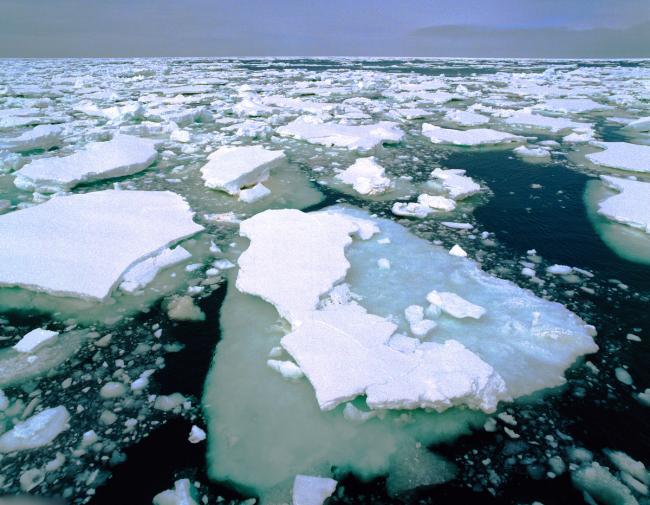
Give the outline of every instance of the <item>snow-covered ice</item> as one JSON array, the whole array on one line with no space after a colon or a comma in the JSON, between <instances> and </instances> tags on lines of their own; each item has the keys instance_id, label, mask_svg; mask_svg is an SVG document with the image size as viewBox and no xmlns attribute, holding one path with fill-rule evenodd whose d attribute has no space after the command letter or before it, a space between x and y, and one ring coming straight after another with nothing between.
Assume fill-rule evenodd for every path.
<instances>
[{"instance_id":1,"label":"snow-covered ice","mask_svg":"<svg viewBox=\"0 0 650 505\"><path fill-rule=\"evenodd\" d=\"M3 246L0 250L0 285L16 286L57 295L84 297L101 300L107 297L126 271L134 265L175 243L202 230L192 219L193 214L187 203L178 194L166 192L107 190L76 195L56 197L42 204L0 216L0 234L3 238ZM42 254L43 247L47 248L47 255Z\"/></svg>"},{"instance_id":2,"label":"snow-covered ice","mask_svg":"<svg viewBox=\"0 0 650 505\"><path fill-rule=\"evenodd\" d=\"M440 144L449 144L463 146L477 146L510 143L522 141L523 137L518 136L508 133L486 128L480 128L464 130L458 130L439 127L425 122L422 127L422 133L430 139L433 143Z\"/></svg>"},{"instance_id":3,"label":"snow-covered ice","mask_svg":"<svg viewBox=\"0 0 650 505\"><path fill-rule=\"evenodd\" d=\"M338 483L336 480L330 478L318 477L303 475L296 475L293 486L292 497L292 505L322 505L334 492Z\"/></svg>"},{"instance_id":4,"label":"snow-covered ice","mask_svg":"<svg viewBox=\"0 0 650 505\"><path fill-rule=\"evenodd\" d=\"M586 158L594 164L610 168L639 172L650 172L650 146L630 143L626 142L595 142L592 144L604 150L595 153L587 154Z\"/></svg>"},{"instance_id":5,"label":"snow-covered ice","mask_svg":"<svg viewBox=\"0 0 650 505\"><path fill-rule=\"evenodd\" d=\"M598 212L610 219L642 230L650 234L650 182L645 182L617 177L607 176L601 176L601 180L610 188L611 188L619 193L612 196L599 203L598 208Z\"/></svg>"},{"instance_id":6,"label":"snow-covered ice","mask_svg":"<svg viewBox=\"0 0 650 505\"><path fill-rule=\"evenodd\" d=\"M36 328L23 336L20 341L16 343L13 347L16 351L23 353L30 353L34 351L39 347L59 335L59 332L55 331L47 330L40 328Z\"/></svg>"},{"instance_id":7,"label":"snow-covered ice","mask_svg":"<svg viewBox=\"0 0 650 505\"><path fill-rule=\"evenodd\" d=\"M292 122L277 129L277 133L282 136L292 137L310 142L327 146L343 147L352 150L369 150L384 142L389 143L396 143L402 140L404 134L395 122L382 121L375 124L361 125L340 124L331 122L325 122L319 118L301 116Z\"/></svg>"},{"instance_id":8,"label":"snow-covered ice","mask_svg":"<svg viewBox=\"0 0 650 505\"><path fill-rule=\"evenodd\" d=\"M347 184L352 185L355 191L363 195L370 195L384 192L391 188L391 180L386 177L384 168L373 157L357 159L351 166L336 175L336 178Z\"/></svg>"},{"instance_id":9,"label":"snow-covered ice","mask_svg":"<svg viewBox=\"0 0 650 505\"><path fill-rule=\"evenodd\" d=\"M242 189L253 186L266 180L269 176L271 170L285 160L284 152L269 150L259 145L253 146L228 146L222 147L208 156L208 163L201 168L201 173L206 186L213 189L218 189L232 195L238 195Z\"/></svg>"},{"instance_id":10,"label":"snow-covered ice","mask_svg":"<svg viewBox=\"0 0 650 505\"><path fill-rule=\"evenodd\" d=\"M67 190L79 184L110 178L130 175L146 169L157 157L154 140L120 134L114 136L110 141L102 142L93 142L87 145L81 150L69 156L52 156L33 160L16 172L15 185L22 189L54 192L62 190Z\"/></svg>"}]
</instances>

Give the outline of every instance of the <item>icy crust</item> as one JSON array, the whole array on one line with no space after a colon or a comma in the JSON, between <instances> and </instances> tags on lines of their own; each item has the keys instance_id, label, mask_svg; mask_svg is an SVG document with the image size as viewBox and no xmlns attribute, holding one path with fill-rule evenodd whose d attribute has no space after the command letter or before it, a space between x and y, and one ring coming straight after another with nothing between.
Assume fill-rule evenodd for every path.
<instances>
[{"instance_id":1,"label":"icy crust","mask_svg":"<svg viewBox=\"0 0 650 505\"><path fill-rule=\"evenodd\" d=\"M508 133L486 128L480 128L464 130L458 130L439 127L425 122L422 127L422 133L430 139L433 143L440 144L449 144L461 146L470 146L491 145L523 141L523 137L518 136Z\"/></svg>"},{"instance_id":2,"label":"icy crust","mask_svg":"<svg viewBox=\"0 0 650 505\"><path fill-rule=\"evenodd\" d=\"M201 226L193 222L193 213L183 198L171 192L126 191L108 190L76 195L55 197L42 204L0 216L0 234L3 238L3 246L0 250L0 285L21 287L50 294L104 300L125 272L133 265L171 245L202 230ZM43 255L43 247L47 247L47 255Z\"/></svg>"},{"instance_id":3,"label":"icy crust","mask_svg":"<svg viewBox=\"0 0 650 505\"><path fill-rule=\"evenodd\" d=\"M610 197L599 203L598 208L598 212L610 219L640 229L645 232L650 234L650 182L645 182L609 176L601 176L601 180L609 187L620 193Z\"/></svg>"},{"instance_id":4,"label":"icy crust","mask_svg":"<svg viewBox=\"0 0 650 505\"><path fill-rule=\"evenodd\" d=\"M239 269L236 287L243 292L256 295L275 306L279 313L292 324L299 324L301 319L315 309L321 296L330 290L334 284L343 279L349 267L343 249L352 242L351 234L356 233L368 236L376 232L372 224L348 219L342 216L323 213L307 214L297 210L285 209L265 211L241 223L240 234L251 241L249 248L239 257Z\"/></svg>"},{"instance_id":5,"label":"icy crust","mask_svg":"<svg viewBox=\"0 0 650 505\"><path fill-rule=\"evenodd\" d=\"M15 185L22 189L54 192L62 190L68 190L79 184L104 179L129 175L142 171L150 165L157 157L154 140L119 134L106 142L94 142L87 145L84 149L69 156L40 158L29 163L16 172Z\"/></svg>"},{"instance_id":6,"label":"icy crust","mask_svg":"<svg viewBox=\"0 0 650 505\"><path fill-rule=\"evenodd\" d=\"M603 148L605 150L595 153L587 154L586 158L593 163L599 165L611 168L639 172L650 172L650 146L635 144L624 142L593 142L592 144L597 147Z\"/></svg>"},{"instance_id":7,"label":"icy crust","mask_svg":"<svg viewBox=\"0 0 650 505\"><path fill-rule=\"evenodd\" d=\"M279 135L298 139L321 145L347 148L351 150L369 150L382 143L396 143L402 140L404 133L398 128L397 123L385 121L367 125L354 125L325 122L316 116L301 116L288 124L280 127L276 130Z\"/></svg>"},{"instance_id":8,"label":"icy crust","mask_svg":"<svg viewBox=\"0 0 650 505\"><path fill-rule=\"evenodd\" d=\"M385 176L385 169L377 163L374 157L357 159L352 165L343 171L336 175L336 178L347 184L351 185L356 192L363 195L371 195L383 193L391 188L391 180Z\"/></svg>"},{"instance_id":9,"label":"icy crust","mask_svg":"<svg viewBox=\"0 0 650 505\"><path fill-rule=\"evenodd\" d=\"M202 177L207 187L220 190L233 195L239 195L244 188L251 187L266 180L271 170L287 158L282 151L272 151L260 146L226 146L219 149L208 156L208 163L201 168Z\"/></svg>"}]
</instances>

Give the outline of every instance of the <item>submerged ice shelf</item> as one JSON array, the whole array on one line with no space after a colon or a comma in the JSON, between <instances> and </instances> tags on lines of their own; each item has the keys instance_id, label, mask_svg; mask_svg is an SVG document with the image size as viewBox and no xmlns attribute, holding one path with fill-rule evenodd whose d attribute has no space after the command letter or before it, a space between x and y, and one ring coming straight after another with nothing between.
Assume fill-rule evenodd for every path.
<instances>
[{"instance_id":1,"label":"submerged ice shelf","mask_svg":"<svg viewBox=\"0 0 650 505\"><path fill-rule=\"evenodd\" d=\"M479 417L470 410L452 409L444 413L426 413L421 406L443 411L457 404L492 412L498 399L510 399L564 383L563 372L580 355L596 351L591 328L559 304L546 301L508 282L486 275L469 259L456 257L416 237L394 222L371 218L367 213L339 206L308 214L297 211L266 211L242 223L242 233L252 242L240 259L240 269L229 288L222 312L222 340L218 345L205 396L209 419L211 476L255 489L264 500L285 492L295 473L326 475L332 465L367 476L388 472L395 445L424 443L450 438L463 431ZM474 315L469 319L452 307L441 313L442 301L426 312L438 325L423 339L409 336L410 324L403 318L405 308L438 299L443 292L457 295L449 303ZM267 355L279 343L306 374L306 380L290 383L266 366ZM378 409L384 413L361 424L346 419L341 402L352 401L362 410ZM413 424L401 425L399 411L412 408ZM235 381L231 375L244 367L247 375ZM379 270L378 260L387 259L392 267ZM258 316L254 322L244 315L254 311ZM274 464L258 451L263 446ZM288 328L278 320L278 314L292 326ZM391 291L389 286L409 286Z\"/></svg>"}]
</instances>

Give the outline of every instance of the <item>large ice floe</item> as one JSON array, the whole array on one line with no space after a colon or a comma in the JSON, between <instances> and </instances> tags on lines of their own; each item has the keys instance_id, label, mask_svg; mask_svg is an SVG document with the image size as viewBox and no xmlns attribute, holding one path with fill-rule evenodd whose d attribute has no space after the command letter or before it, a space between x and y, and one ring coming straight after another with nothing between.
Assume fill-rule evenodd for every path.
<instances>
[{"instance_id":1,"label":"large ice floe","mask_svg":"<svg viewBox=\"0 0 650 505\"><path fill-rule=\"evenodd\" d=\"M596 153L587 154L586 158L594 164L616 169L638 172L650 172L650 146L635 144L624 142L595 142L592 144L603 149L603 150Z\"/></svg>"},{"instance_id":2,"label":"large ice floe","mask_svg":"<svg viewBox=\"0 0 650 505\"><path fill-rule=\"evenodd\" d=\"M259 185L269 177L270 170L286 159L283 151L272 151L260 146L226 146L219 149L208 156L208 163L201 168L201 173L207 187L220 190L233 195L239 195L248 188L258 187L259 194Z\"/></svg>"},{"instance_id":3,"label":"large ice floe","mask_svg":"<svg viewBox=\"0 0 650 505\"><path fill-rule=\"evenodd\" d=\"M204 229L193 221L193 214L188 204L178 194L166 192L107 190L76 195L55 197L45 203L0 216L0 234L3 238L3 246L0 250L0 285L20 287L56 295L80 297L101 300L106 298L125 273L140 262L185 238ZM143 273L138 274L127 278L127 282L141 282Z\"/></svg>"},{"instance_id":4,"label":"large ice floe","mask_svg":"<svg viewBox=\"0 0 650 505\"><path fill-rule=\"evenodd\" d=\"M5 140L0 140L0 149L4 148L10 151L21 152L39 149L47 149L61 144L62 129L59 125L39 125L15 137Z\"/></svg>"},{"instance_id":5,"label":"large ice floe","mask_svg":"<svg viewBox=\"0 0 650 505\"><path fill-rule=\"evenodd\" d=\"M395 122L383 121L373 124L355 125L326 122L315 116L301 116L288 124L278 128L277 133L282 136L291 137L312 143L345 148L352 150L369 150L383 143L396 143L402 140L404 134Z\"/></svg>"},{"instance_id":6,"label":"large ice floe","mask_svg":"<svg viewBox=\"0 0 650 505\"><path fill-rule=\"evenodd\" d=\"M59 157L55 156L35 159L16 172L15 185L22 189L54 192L62 190L67 190L79 184L104 179L129 175L142 171L150 165L156 159L157 153L154 140L118 134L109 141L103 142L93 142L87 145L80 151L68 156Z\"/></svg>"},{"instance_id":7,"label":"large ice floe","mask_svg":"<svg viewBox=\"0 0 650 505\"><path fill-rule=\"evenodd\" d=\"M612 250L625 259L650 265L650 182L611 176L601 176L600 180L589 181L585 193L585 202L590 220L601 238Z\"/></svg>"},{"instance_id":8,"label":"large ice floe","mask_svg":"<svg viewBox=\"0 0 650 505\"><path fill-rule=\"evenodd\" d=\"M472 146L491 145L524 141L523 137L518 136L508 133L486 128L480 128L464 130L458 130L439 127L431 124L425 123L422 127L422 133L430 139L433 143L440 144L448 144L462 146Z\"/></svg>"},{"instance_id":9,"label":"large ice floe","mask_svg":"<svg viewBox=\"0 0 650 505\"><path fill-rule=\"evenodd\" d=\"M347 207L335 207L308 214L295 210L268 210L241 223L240 233L251 242L239 259L239 272L232 271L228 293L221 312L222 335L208 379L204 399L209 419L211 476L253 489L269 504L285 500L294 474L329 475L332 465L367 477L389 472L398 479L409 480L409 472L391 467L399 448L448 440L480 422L483 412L493 412L500 402L564 383L563 372L582 354L596 351L592 328L562 306L536 297L530 292L482 272L471 259L457 257L412 235L395 222L371 218L367 213ZM307 379L290 381L265 364L273 348L273 360L295 361ZM432 323L426 332L414 331L413 306L429 307L421 311ZM390 268L378 268L381 259L389 262Z\"/></svg>"}]
</instances>

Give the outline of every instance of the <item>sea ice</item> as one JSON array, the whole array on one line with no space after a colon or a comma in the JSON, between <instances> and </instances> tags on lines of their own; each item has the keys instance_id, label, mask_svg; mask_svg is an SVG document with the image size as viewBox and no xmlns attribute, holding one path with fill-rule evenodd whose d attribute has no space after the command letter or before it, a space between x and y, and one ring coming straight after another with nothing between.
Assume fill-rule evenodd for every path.
<instances>
[{"instance_id":1,"label":"sea ice","mask_svg":"<svg viewBox=\"0 0 650 505\"><path fill-rule=\"evenodd\" d=\"M46 445L53 441L59 434L68 428L68 422L70 418L68 411L62 406L46 409L30 417L26 420L16 425L10 430L0 436L0 453L6 453L10 452L36 448Z\"/></svg>"},{"instance_id":2,"label":"sea ice","mask_svg":"<svg viewBox=\"0 0 650 505\"><path fill-rule=\"evenodd\" d=\"M222 338L217 347L204 398L208 415L210 476L253 488L263 501L286 501L286 492L295 474L324 475L335 465L367 478L384 473L401 475L391 464L396 448L453 438L471 424L479 428L486 420L469 409L450 409L457 404L492 411L498 402L564 383L563 373L579 355L596 351L591 328L562 306L537 297L507 281L499 280L481 271L473 261L451 255L391 221L371 218L366 212L338 207L308 214L272 209L243 222L243 234L251 240L239 272L230 269L229 288L221 313ZM403 336L410 326L404 314L408 306L424 304L432 289L470 300L473 316L485 309L481 319L448 317L426 310L437 326L423 341ZM266 366L269 350L281 343L309 380L289 382ZM351 399L356 408L389 410L363 423L352 423L342 414ZM326 291L342 280L357 299L337 296L327 303ZM354 232L360 220L373 227L381 240L359 240ZM378 271L377 260L387 258L392 268ZM444 411L440 413L423 411L422 406ZM278 320L278 315L288 320L290 327ZM253 234L245 224L252 221ZM409 415L399 409L412 409ZM409 422L397 422L407 416Z\"/></svg>"},{"instance_id":3,"label":"sea ice","mask_svg":"<svg viewBox=\"0 0 650 505\"><path fill-rule=\"evenodd\" d=\"M154 140L136 137L128 135L117 134L108 142L94 142L87 145L80 151L68 156L62 157L52 156L33 160L16 172L15 185L21 189L54 192L62 190L68 190L79 184L104 179L129 175L145 170L155 160L157 153Z\"/></svg>"},{"instance_id":4,"label":"sea ice","mask_svg":"<svg viewBox=\"0 0 650 505\"><path fill-rule=\"evenodd\" d=\"M539 109L558 112L569 113L581 113L611 109L611 106L599 103L587 98L558 98L547 100L544 102L534 106L535 109Z\"/></svg>"},{"instance_id":5,"label":"sea ice","mask_svg":"<svg viewBox=\"0 0 650 505\"><path fill-rule=\"evenodd\" d=\"M431 177L440 180L444 188L452 199L457 200L463 199L481 191L481 186L475 182L471 177L465 175L465 170L453 169L444 170L439 168L432 170Z\"/></svg>"},{"instance_id":6,"label":"sea ice","mask_svg":"<svg viewBox=\"0 0 650 505\"><path fill-rule=\"evenodd\" d=\"M593 163L599 165L611 168L639 172L650 172L650 146L635 144L624 142L595 142L592 144L605 150L595 153L587 154L586 158Z\"/></svg>"},{"instance_id":7,"label":"sea ice","mask_svg":"<svg viewBox=\"0 0 650 505\"><path fill-rule=\"evenodd\" d=\"M447 120L458 124L462 126L476 126L484 124L490 121L490 117L468 110L464 111L456 110L451 110L446 113L445 118Z\"/></svg>"},{"instance_id":8,"label":"sea ice","mask_svg":"<svg viewBox=\"0 0 650 505\"><path fill-rule=\"evenodd\" d=\"M4 148L10 151L17 152L22 152L37 149L48 149L52 147L60 145L62 133L62 127L55 125L39 125L15 138L0 141L0 149Z\"/></svg>"},{"instance_id":9,"label":"sea ice","mask_svg":"<svg viewBox=\"0 0 650 505\"><path fill-rule=\"evenodd\" d=\"M433 143L440 144L449 144L463 146L470 146L491 145L523 141L523 138L512 134L491 129L483 128L464 130L447 129L430 124L424 123L422 127L422 133L429 138Z\"/></svg>"},{"instance_id":10,"label":"sea ice","mask_svg":"<svg viewBox=\"0 0 650 505\"><path fill-rule=\"evenodd\" d=\"M511 116L505 119L505 123L511 125L537 129L548 130L554 133L560 132L564 130L572 130L578 128L582 128L590 126L589 124L576 122L569 119L556 117L545 116L540 114L536 114L526 111L518 111Z\"/></svg>"},{"instance_id":11,"label":"sea ice","mask_svg":"<svg viewBox=\"0 0 650 505\"><path fill-rule=\"evenodd\" d=\"M317 477L302 475L296 475L293 486L292 499L293 505L322 505L334 492L338 483L337 481L330 478Z\"/></svg>"},{"instance_id":12,"label":"sea ice","mask_svg":"<svg viewBox=\"0 0 650 505\"><path fill-rule=\"evenodd\" d=\"M0 216L0 234L3 238L3 246L0 250L0 285L16 286L57 295L91 298L101 300L107 297L125 272L134 265L175 243L204 229L192 220L193 214L187 203L178 195L168 191L162 192L106 190L76 195L55 197L47 202ZM47 254L43 256L43 247L47 247Z\"/></svg>"},{"instance_id":13,"label":"sea ice","mask_svg":"<svg viewBox=\"0 0 650 505\"><path fill-rule=\"evenodd\" d=\"M261 146L228 146L222 147L208 156L208 163L201 168L202 177L207 187L221 190L232 195L238 195L242 189L253 186L266 180L269 176L270 171L284 161L286 157L282 151L274 151L268 150Z\"/></svg>"},{"instance_id":14,"label":"sea ice","mask_svg":"<svg viewBox=\"0 0 650 505\"><path fill-rule=\"evenodd\" d=\"M606 199L599 203L598 208L598 212L612 220L640 229L650 234L650 182L644 182L623 178L608 176L601 176L601 180L609 187L619 193Z\"/></svg>"},{"instance_id":15,"label":"sea ice","mask_svg":"<svg viewBox=\"0 0 650 505\"><path fill-rule=\"evenodd\" d=\"M357 159L352 165L343 171L336 175L336 178L347 184L352 185L355 191L363 195L369 195L382 193L390 189L391 185L390 179L386 177L384 168L377 163L374 157Z\"/></svg>"},{"instance_id":16,"label":"sea ice","mask_svg":"<svg viewBox=\"0 0 650 505\"><path fill-rule=\"evenodd\" d=\"M128 271L124 273L120 287L121 290L131 293L142 288L151 282L159 272L166 268L175 265L188 259L192 256L187 250L180 246L173 249L167 248L158 254L148 258L132 266Z\"/></svg>"},{"instance_id":17,"label":"sea ice","mask_svg":"<svg viewBox=\"0 0 650 505\"><path fill-rule=\"evenodd\" d=\"M41 328L37 328L29 332L22 337L20 341L12 347L17 351L23 353L30 353L34 351L39 347L57 336L60 332L47 330Z\"/></svg>"},{"instance_id":18,"label":"sea ice","mask_svg":"<svg viewBox=\"0 0 650 505\"><path fill-rule=\"evenodd\" d=\"M174 489L161 492L153 497L153 505L199 505L194 496L195 490L189 479L179 479L174 484Z\"/></svg>"},{"instance_id":19,"label":"sea ice","mask_svg":"<svg viewBox=\"0 0 650 505\"><path fill-rule=\"evenodd\" d=\"M441 196L437 196L426 194L420 194L417 199L419 204L424 205L434 210L449 212L454 210L456 207L456 203L454 200Z\"/></svg>"},{"instance_id":20,"label":"sea ice","mask_svg":"<svg viewBox=\"0 0 650 505\"><path fill-rule=\"evenodd\" d=\"M292 122L277 129L277 133L282 136L292 137L310 142L327 146L345 147L351 150L369 150L384 142L389 143L396 143L402 140L404 133L398 128L396 123L383 121L375 124L359 125L340 124L328 122L323 122L319 117L301 116Z\"/></svg>"},{"instance_id":21,"label":"sea ice","mask_svg":"<svg viewBox=\"0 0 650 505\"><path fill-rule=\"evenodd\" d=\"M434 290L427 294L426 300L435 307L452 316L459 319L466 318L480 319L485 314L486 310L482 307L474 304L468 301L454 293L448 292L439 292Z\"/></svg>"}]
</instances>

